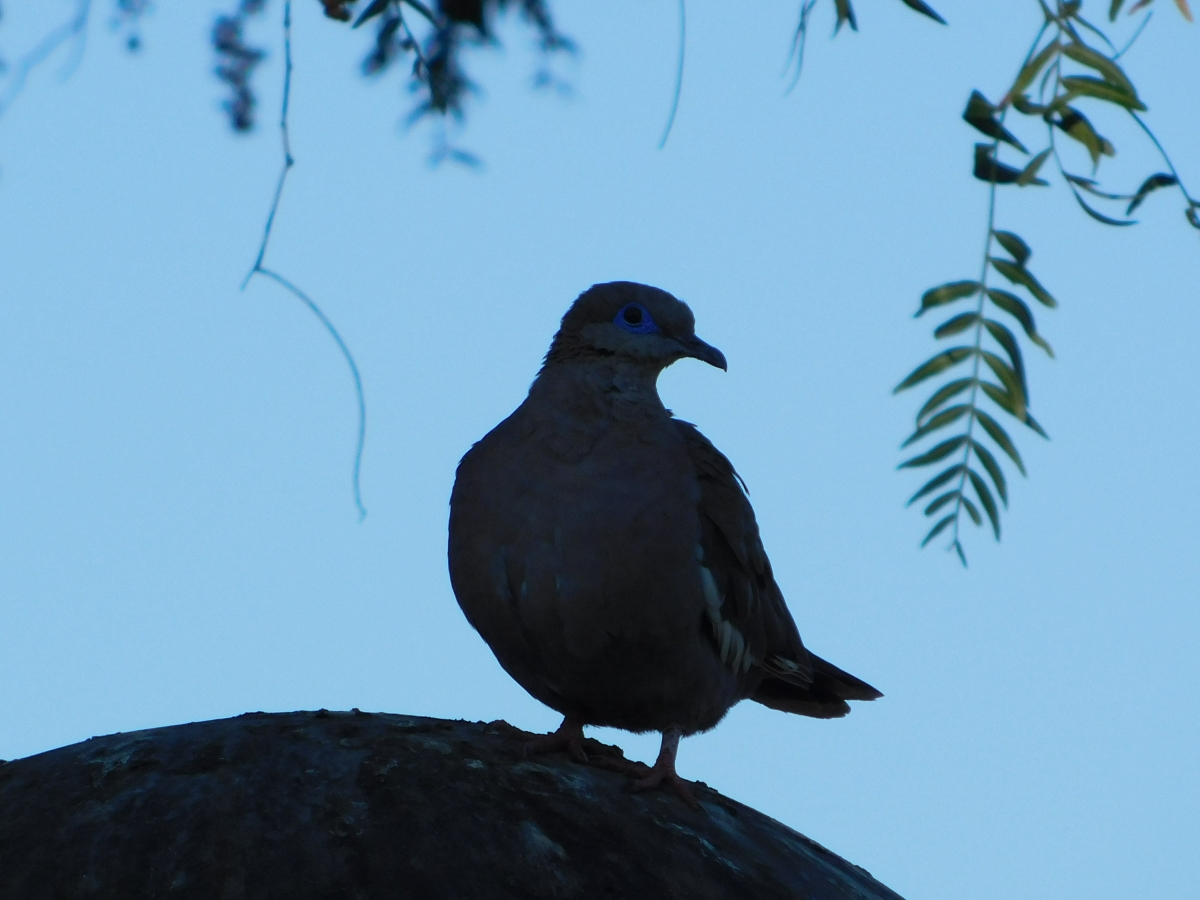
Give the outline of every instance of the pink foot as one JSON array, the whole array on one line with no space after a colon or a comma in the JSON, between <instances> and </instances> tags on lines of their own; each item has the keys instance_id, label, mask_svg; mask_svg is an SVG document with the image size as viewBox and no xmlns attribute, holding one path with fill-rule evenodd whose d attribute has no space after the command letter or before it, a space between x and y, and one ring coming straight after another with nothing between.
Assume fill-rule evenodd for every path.
<instances>
[{"instance_id":1,"label":"pink foot","mask_svg":"<svg viewBox=\"0 0 1200 900\"><path fill-rule=\"evenodd\" d=\"M535 755L554 752L565 751L574 761L586 764L589 758L583 748L584 739L582 722L568 715L556 731L548 734L534 736L524 744L524 755Z\"/></svg>"},{"instance_id":2,"label":"pink foot","mask_svg":"<svg viewBox=\"0 0 1200 900\"><path fill-rule=\"evenodd\" d=\"M661 748L655 765L648 770L649 774L633 783L630 790L638 792L654 789L665 783L670 785L681 798L692 807L698 809L700 805L691 792L688 786L689 782L681 778L676 772L675 763L681 733L676 728L663 733Z\"/></svg>"}]
</instances>

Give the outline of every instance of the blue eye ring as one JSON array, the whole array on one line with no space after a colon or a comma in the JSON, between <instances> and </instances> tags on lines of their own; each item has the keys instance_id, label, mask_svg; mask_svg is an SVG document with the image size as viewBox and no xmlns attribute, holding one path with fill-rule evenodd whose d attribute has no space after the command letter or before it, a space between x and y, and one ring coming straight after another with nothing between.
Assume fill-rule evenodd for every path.
<instances>
[{"instance_id":1,"label":"blue eye ring","mask_svg":"<svg viewBox=\"0 0 1200 900\"><path fill-rule=\"evenodd\" d=\"M622 307L612 321L624 330L634 334L647 334L656 333L660 330L650 313L641 303L631 302Z\"/></svg>"}]
</instances>

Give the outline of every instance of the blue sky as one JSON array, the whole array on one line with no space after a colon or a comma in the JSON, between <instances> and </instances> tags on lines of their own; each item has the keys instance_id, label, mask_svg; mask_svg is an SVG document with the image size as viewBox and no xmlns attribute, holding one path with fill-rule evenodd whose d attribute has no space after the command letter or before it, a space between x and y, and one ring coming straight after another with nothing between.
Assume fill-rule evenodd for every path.
<instances>
[{"instance_id":1,"label":"blue sky","mask_svg":"<svg viewBox=\"0 0 1200 900\"><path fill-rule=\"evenodd\" d=\"M664 400L722 447L746 479L778 578L809 647L885 691L844 720L821 723L743 703L713 732L683 741L679 770L775 817L860 864L907 898L1183 897L1191 888L1200 823L1200 624L1199 387L1195 376L1200 237L1183 222L1177 194L1151 197L1135 229L1110 229L1086 219L1063 188L1001 191L997 222L1030 241L1033 268L1062 304L1038 320L1058 359L1028 353L1033 410L1053 440L1015 432L1031 476L1013 474L1003 542L970 532L968 571L937 547L917 550L925 520L903 505L920 476L894 471L922 393L893 398L889 390L934 348L931 320L910 318L925 288L978 274L987 189L968 172L975 133L958 118L971 88L1002 95L1039 22L1035 3L939 2L945 29L892 2L858 3L860 32L832 40L832 3L815 13L803 80L789 96L783 77L796 4L690 5L682 102L666 149L655 149L672 99L678 26L675 2L554 5L582 53L556 64L573 93L534 92L532 34L506 22L502 49L473 51L468 65L483 89L456 140L484 158L483 168L428 167L429 129L401 127L411 102L395 77L365 83L356 73L367 36L322 20L317 2L296 4L291 128L296 159L266 260L321 302L358 357L369 409L361 488L369 515L359 524L349 487L357 413L350 378L334 346L307 310L265 279L238 288L254 257L279 164L280 0L251 35L272 48L259 74L260 130L248 138L228 133L206 36L222 3L160 3L144 25L144 50L129 56L98 6L84 56L64 79L65 51L36 71L0 126L0 758L16 758L102 734L265 710L355 708L555 727L557 718L508 679L456 608L445 569L446 508L457 458L521 400L566 306L590 283L621 278L661 285L692 304L700 334L727 354L729 373L683 361L661 379ZM1163 1L1141 41L1123 59L1182 175L1200 185L1196 95L1189 87L1200 34ZM10 61L71 10L59 1L6 5L0 47ZM1096 113L1119 153L1104 165L1122 190L1161 167L1135 131ZM600 731L642 758L653 757L657 738Z\"/></svg>"}]
</instances>

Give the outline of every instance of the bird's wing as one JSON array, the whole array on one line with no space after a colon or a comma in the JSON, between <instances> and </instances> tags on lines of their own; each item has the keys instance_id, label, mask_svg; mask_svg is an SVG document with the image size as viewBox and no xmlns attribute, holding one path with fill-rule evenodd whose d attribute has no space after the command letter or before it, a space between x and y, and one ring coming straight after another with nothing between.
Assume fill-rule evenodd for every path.
<instances>
[{"instance_id":1,"label":"bird's wing","mask_svg":"<svg viewBox=\"0 0 1200 900\"><path fill-rule=\"evenodd\" d=\"M745 487L729 460L691 424L675 418L673 422L683 437L700 487L699 513L703 530L698 554L706 594L708 616L717 649L723 660L736 671L759 667L769 676L801 687L812 683L813 666L772 572Z\"/></svg>"},{"instance_id":2,"label":"bird's wing","mask_svg":"<svg viewBox=\"0 0 1200 900\"><path fill-rule=\"evenodd\" d=\"M775 709L820 718L841 717L850 711L846 700L871 700L883 696L877 689L805 649L774 577L759 535L757 524L743 483L728 460L692 424L676 419L674 423L684 438L700 489L701 546L699 554L714 643L724 662L736 671L746 672L757 666L765 676L751 694L751 699Z\"/></svg>"}]
</instances>

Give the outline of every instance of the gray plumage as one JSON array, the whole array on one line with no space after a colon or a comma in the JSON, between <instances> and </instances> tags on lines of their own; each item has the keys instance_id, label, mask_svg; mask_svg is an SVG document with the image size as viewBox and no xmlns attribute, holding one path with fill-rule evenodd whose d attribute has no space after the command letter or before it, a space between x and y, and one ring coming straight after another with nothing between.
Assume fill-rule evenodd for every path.
<instances>
[{"instance_id":1,"label":"gray plumage","mask_svg":"<svg viewBox=\"0 0 1200 900\"><path fill-rule=\"evenodd\" d=\"M620 282L592 286L569 309L525 401L463 457L450 501L449 572L459 605L508 673L532 695L576 723L687 735L714 727L734 704L747 698L784 711L825 718L846 715L849 701L881 697L875 689L806 650L773 576L746 492L731 464L694 426L673 417L659 399L655 381L664 367L686 356L725 368L724 355L695 337L692 311L672 295L646 285Z\"/></svg>"}]
</instances>

